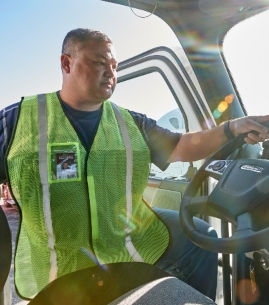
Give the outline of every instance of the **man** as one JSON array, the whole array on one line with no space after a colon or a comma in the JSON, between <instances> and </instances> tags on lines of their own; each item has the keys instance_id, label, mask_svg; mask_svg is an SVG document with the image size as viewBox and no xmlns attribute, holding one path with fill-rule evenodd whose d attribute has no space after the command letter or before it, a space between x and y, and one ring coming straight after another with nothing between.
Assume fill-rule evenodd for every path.
<instances>
[{"instance_id":1,"label":"man","mask_svg":"<svg viewBox=\"0 0 269 305\"><path fill-rule=\"evenodd\" d=\"M153 162L162 169L166 168L170 162L202 159L219 148L231 137L244 133L248 133L245 139L247 143L253 144L268 138L268 129L261 124L269 119L269 116L247 117L233 120L210 130L184 134L174 134L157 126L156 122L141 114L123 109L107 101L113 93L117 80L117 62L112 42L105 34L85 29L77 29L68 33L64 39L61 58L61 66L63 79L61 91L24 98L19 104L8 107L1 112L0 146L1 152L0 174L3 181L8 177L13 196L20 207L22 220L16 253L15 268L16 285L20 294L29 299L51 281L64 274L99 263L104 264L125 261L141 261L156 265L185 281L213 299L215 298L216 282L217 255L198 248L186 239L180 228L177 212L158 210L152 211L142 200L143 191L147 183L149 163ZM57 164L66 157L71 160L76 172L75 177L68 178L57 176ZM206 223L197 219L197 226L209 234L215 234ZM258 133L251 133L252 129Z\"/></svg>"}]
</instances>

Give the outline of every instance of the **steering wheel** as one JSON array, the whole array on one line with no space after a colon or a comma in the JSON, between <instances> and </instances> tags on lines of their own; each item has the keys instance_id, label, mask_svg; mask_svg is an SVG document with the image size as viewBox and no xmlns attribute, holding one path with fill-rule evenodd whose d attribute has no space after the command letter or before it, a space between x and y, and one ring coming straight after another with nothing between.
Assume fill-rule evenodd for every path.
<instances>
[{"instance_id":1,"label":"steering wheel","mask_svg":"<svg viewBox=\"0 0 269 305\"><path fill-rule=\"evenodd\" d=\"M180 221L183 227L183 230L193 243L201 247L214 252L223 253L235 253L255 251L269 246L269 218L268 214L269 205L266 206L266 200L269 201L269 160L259 159L248 159L228 160L226 159L234 150L243 145L244 134L224 144L222 148L207 159L190 182L183 196L180 209ZM200 217L205 216L212 216L229 223L232 223L234 228L229 237L213 237L205 235L196 228L193 219L194 216ZM212 192L207 196L196 196L199 190L208 177L216 178L217 182Z\"/></svg>"}]
</instances>

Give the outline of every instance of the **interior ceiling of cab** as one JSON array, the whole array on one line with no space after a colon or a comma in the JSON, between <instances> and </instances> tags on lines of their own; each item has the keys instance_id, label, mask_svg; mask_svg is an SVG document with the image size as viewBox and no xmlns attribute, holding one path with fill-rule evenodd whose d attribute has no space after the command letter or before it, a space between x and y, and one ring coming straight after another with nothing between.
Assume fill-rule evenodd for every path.
<instances>
[{"instance_id":1,"label":"interior ceiling of cab","mask_svg":"<svg viewBox=\"0 0 269 305\"><path fill-rule=\"evenodd\" d=\"M231 26L248 17L252 16L269 8L269 0L101 0L108 2L115 3L151 12L163 19L174 31L178 36L183 46L194 48L205 47L206 44L216 43L216 39L222 40L223 36ZM190 46L190 41L185 39L189 34L194 32L203 39L198 42L203 45Z\"/></svg>"}]
</instances>

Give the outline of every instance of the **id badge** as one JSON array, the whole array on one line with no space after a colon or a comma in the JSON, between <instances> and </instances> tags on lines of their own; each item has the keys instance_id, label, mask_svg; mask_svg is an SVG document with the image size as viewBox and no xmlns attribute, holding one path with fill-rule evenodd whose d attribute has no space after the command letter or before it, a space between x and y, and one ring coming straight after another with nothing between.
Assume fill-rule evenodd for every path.
<instances>
[{"instance_id":1,"label":"id badge","mask_svg":"<svg viewBox=\"0 0 269 305\"><path fill-rule=\"evenodd\" d=\"M52 183L60 182L77 181L81 180L81 175L79 147L78 143L55 143L51 144L48 144L48 161L49 169L48 168L49 176L49 182Z\"/></svg>"}]
</instances>

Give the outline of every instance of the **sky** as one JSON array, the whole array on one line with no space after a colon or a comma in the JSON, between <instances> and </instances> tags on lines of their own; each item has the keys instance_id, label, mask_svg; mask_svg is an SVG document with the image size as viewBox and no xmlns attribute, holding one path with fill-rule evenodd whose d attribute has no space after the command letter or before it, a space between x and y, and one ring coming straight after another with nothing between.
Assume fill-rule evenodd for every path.
<instances>
[{"instance_id":1,"label":"sky","mask_svg":"<svg viewBox=\"0 0 269 305\"><path fill-rule=\"evenodd\" d=\"M118 59L122 60L126 58L128 54L134 55L159 44L166 45L175 45L177 40L175 36L164 22L154 15L144 18L138 18L134 12L143 16L143 12L97 0L0 0L0 35L1 39L0 58L0 104L1 108L19 100L23 96L60 89L61 84L60 53L62 41L66 33L73 28L82 27L87 27L101 30L108 34L112 39L116 47ZM241 94L252 114L260 113L260 109L269 113L269 92L267 83L269 67L269 12L257 22L254 16L248 24L240 24L239 29L231 31L224 48L227 58ZM126 43L124 36L137 37ZM261 76L261 80L257 81L257 75Z\"/></svg>"},{"instance_id":2,"label":"sky","mask_svg":"<svg viewBox=\"0 0 269 305\"><path fill-rule=\"evenodd\" d=\"M146 26L151 32L151 41L155 40L157 46L160 39L165 45L177 40L168 27L162 20L152 15L148 18L139 18L128 8L119 5L111 4L98 0L0 0L0 35L1 39L0 58L0 98L1 108L20 99L20 97L37 93L58 90L61 84L60 57L61 44L64 37L69 30L79 27L86 27L100 30L106 33L112 38L117 50L117 56L119 60L125 59L128 53L135 55L139 50L144 51L153 45L148 39L149 35L145 31ZM126 44L122 36L137 37ZM139 43L136 42L139 36Z\"/></svg>"}]
</instances>

